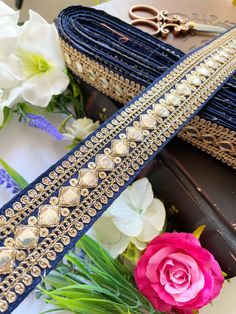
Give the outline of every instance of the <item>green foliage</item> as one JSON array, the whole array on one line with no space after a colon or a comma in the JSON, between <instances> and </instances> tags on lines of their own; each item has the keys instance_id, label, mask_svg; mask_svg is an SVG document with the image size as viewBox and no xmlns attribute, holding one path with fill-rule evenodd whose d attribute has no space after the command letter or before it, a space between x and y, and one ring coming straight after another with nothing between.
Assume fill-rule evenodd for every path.
<instances>
[{"instance_id":1,"label":"green foliage","mask_svg":"<svg viewBox=\"0 0 236 314\"><path fill-rule=\"evenodd\" d=\"M61 94L53 97L48 106L46 109L50 112L65 113L63 114L69 115L75 118L76 119L85 117L84 105L84 101L82 92L81 91L78 83L74 78L70 72L67 73L68 77L69 75L70 83L67 89Z\"/></svg>"},{"instance_id":2,"label":"green foliage","mask_svg":"<svg viewBox=\"0 0 236 314\"><path fill-rule=\"evenodd\" d=\"M145 297L140 294L135 285L134 281L133 274L117 260L113 259L99 244L86 235L77 243L77 248L84 254L77 255L71 252L66 256L66 261L58 266L55 272L46 277L39 291L40 296L48 303L54 304L58 310L68 310L74 313L83 314L110 314L114 313L127 314L144 314L142 313L156 314L161 313L154 309L149 301Z\"/></svg>"},{"instance_id":3,"label":"green foliage","mask_svg":"<svg viewBox=\"0 0 236 314\"><path fill-rule=\"evenodd\" d=\"M1 128L5 126L10 120L12 116L12 112L11 108L7 107L4 107L3 110L3 122L0 126L0 131L1 129Z\"/></svg>"},{"instance_id":4,"label":"green foliage","mask_svg":"<svg viewBox=\"0 0 236 314\"><path fill-rule=\"evenodd\" d=\"M21 189L23 189L28 186L28 182L16 171L6 162L2 159L0 157L0 163L7 172L11 177L18 185Z\"/></svg>"}]
</instances>

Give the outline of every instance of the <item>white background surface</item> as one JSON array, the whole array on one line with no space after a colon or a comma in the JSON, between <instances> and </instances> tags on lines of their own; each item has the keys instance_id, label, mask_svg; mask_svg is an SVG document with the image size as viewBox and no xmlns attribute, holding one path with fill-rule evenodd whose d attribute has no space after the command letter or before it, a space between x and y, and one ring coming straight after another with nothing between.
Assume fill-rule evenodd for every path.
<instances>
[{"instance_id":1,"label":"white background surface","mask_svg":"<svg viewBox=\"0 0 236 314\"><path fill-rule=\"evenodd\" d=\"M30 128L13 119L11 122L4 130L0 131L0 157L4 159L23 176L29 182L33 180L45 170L53 163L66 153L65 143L60 143L53 140L47 135L34 129ZM229 283L226 282L220 295L213 304L208 306L200 311L200 314L236 314L236 277ZM80 3L84 5L93 4L93 0L50 0L50 8L48 8L48 0L25 0L24 11L22 17L24 20L27 16L27 11L29 6L43 15L49 21L53 20L59 11L68 5ZM25 299L12 314L38 314L49 308L42 301L36 300L33 292ZM0 206L9 200L13 195L0 187ZM58 123L59 119L54 116L53 120L55 125ZM6 4L13 4L15 0L6 0Z\"/></svg>"}]
</instances>

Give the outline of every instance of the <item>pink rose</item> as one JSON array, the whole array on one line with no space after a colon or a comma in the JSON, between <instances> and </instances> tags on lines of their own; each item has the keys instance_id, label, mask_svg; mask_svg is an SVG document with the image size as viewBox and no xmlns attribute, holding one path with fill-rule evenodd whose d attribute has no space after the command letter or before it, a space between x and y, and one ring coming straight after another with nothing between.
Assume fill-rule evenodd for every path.
<instances>
[{"instance_id":1,"label":"pink rose","mask_svg":"<svg viewBox=\"0 0 236 314\"><path fill-rule=\"evenodd\" d=\"M187 233L164 233L151 241L147 247L143 255L140 259L135 270L135 278L139 291L153 304L154 308L160 311L171 312L176 309L179 313L189 314L194 309L199 309L213 300L220 292L224 279L219 265L210 252L203 248L197 238L191 234Z\"/></svg>"}]
</instances>

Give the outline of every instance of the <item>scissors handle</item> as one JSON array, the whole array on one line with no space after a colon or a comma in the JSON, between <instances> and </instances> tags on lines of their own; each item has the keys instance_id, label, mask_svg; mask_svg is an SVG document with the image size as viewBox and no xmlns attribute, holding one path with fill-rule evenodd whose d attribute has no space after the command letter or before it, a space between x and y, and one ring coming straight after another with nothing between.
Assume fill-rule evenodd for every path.
<instances>
[{"instance_id":1,"label":"scissors handle","mask_svg":"<svg viewBox=\"0 0 236 314\"><path fill-rule=\"evenodd\" d=\"M147 26L154 31L149 32L150 35L159 35L160 31L161 31L159 23L155 22L151 20L143 19L135 19L131 21L130 24L134 26Z\"/></svg>"},{"instance_id":2,"label":"scissors handle","mask_svg":"<svg viewBox=\"0 0 236 314\"><path fill-rule=\"evenodd\" d=\"M159 18L159 11L154 7L146 5L133 5L129 10L129 15L131 19L136 20L144 20L157 21ZM145 12L151 14L151 16L145 16L139 15L135 12Z\"/></svg>"}]
</instances>

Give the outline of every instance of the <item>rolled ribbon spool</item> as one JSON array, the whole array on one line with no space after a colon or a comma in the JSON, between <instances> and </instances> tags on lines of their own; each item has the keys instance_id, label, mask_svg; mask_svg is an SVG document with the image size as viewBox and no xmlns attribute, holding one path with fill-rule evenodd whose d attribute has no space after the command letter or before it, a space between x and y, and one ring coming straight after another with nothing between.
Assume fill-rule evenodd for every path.
<instances>
[{"instance_id":1,"label":"rolled ribbon spool","mask_svg":"<svg viewBox=\"0 0 236 314\"><path fill-rule=\"evenodd\" d=\"M67 9L61 13L58 22L58 27L68 66L74 74L96 88L103 93L123 104L130 100L184 55L184 53L128 24L101 11L78 6ZM231 166L236 169L236 78L232 75L222 88L184 129L178 134L181 138ZM215 57L216 61L223 60L228 53L227 51L220 51L220 55ZM198 69L200 76L208 75L204 69ZM76 61L74 56L72 50L76 51ZM210 61L209 66L215 66Z\"/></svg>"}]
</instances>

